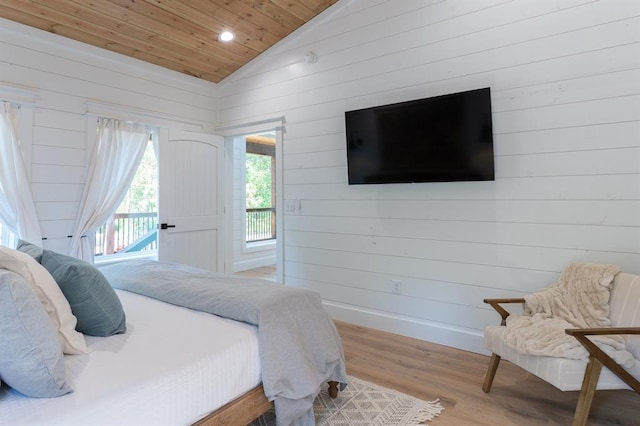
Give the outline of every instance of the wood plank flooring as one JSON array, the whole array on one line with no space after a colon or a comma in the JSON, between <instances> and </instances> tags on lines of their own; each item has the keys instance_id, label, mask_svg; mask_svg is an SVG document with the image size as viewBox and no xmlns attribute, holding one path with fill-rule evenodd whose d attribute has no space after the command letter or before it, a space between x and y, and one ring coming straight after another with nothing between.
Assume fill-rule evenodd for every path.
<instances>
[{"instance_id":1,"label":"wood plank flooring","mask_svg":"<svg viewBox=\"0 0 640 426\"><path fill-rule=\"evenodd\" d=\"M268 266L265 266L249 270L236 272L235 275L245 276L248 277L265 279L274 282L276 281L276 268L273 264Z\"/></svg>"},{"instance_id":2,"label":"wood plank flooring","mask_svg":"<svg viewBox=\"0 0 640 426\"><path fill-rule=\"evenodd\" d=\"M341 322L336 322L343 343L348 374L426 400L439 398L445 409L439 417L428 423L433 426L489 425L493 426L510 425L571 425L578 393L561 391L507 361L502 361L498 369L491 392L487 394L480 389L490 357ZM589 425L640 425L640 395L632 391L597 391L589 419Z\"/></svg>"}]
</instances>

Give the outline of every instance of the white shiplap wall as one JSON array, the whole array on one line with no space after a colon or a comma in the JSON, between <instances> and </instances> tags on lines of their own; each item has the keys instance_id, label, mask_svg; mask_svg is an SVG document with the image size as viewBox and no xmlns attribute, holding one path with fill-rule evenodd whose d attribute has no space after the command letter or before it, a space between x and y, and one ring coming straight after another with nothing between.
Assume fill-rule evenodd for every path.
<instances>
[{"instance_id":1,"label":"white shiplap wall","mask_svg":"<svg viewBox=\"0 0 640 426\"><path fill-rule=\"evenodd\" d=\"M566 264L573 261L612 262L633 273L640 273L640 2L635 0L341 0L317 18L223 82L219 86L219 125L236 125L278 115L287 117L284 138L284 200L300 200L301 211L284 216L284 282L319 291L336 318L482 353L482 329L499 318L481 302L483 298L519 296L553 282ZM343 113L348 110L489 86L492 90L496 182L475 182L347 186ZM402 281L402 295L391 294L391 279ZM320 60L312 64L303 61L308 50L316 52Z\"/></svg>"},{"instance_id":2,"label":"white shiplap wall","mask_svg":"<svg viewBox=\"0 0 640 426\"><path fill-rule=\"evenodd\" d=\"M87 114L88 110L101 110L117 118L126 118L169 127L182 127L192 130L201 128L203 132L212 131L216 118L216 85L160 68L132 59L8 21L0 19L0 87L17 87L34 95L34 106L22 106L32 113L32 126L21 129L23 139L32 143L25 159L30 171L33 195L46 247L63 253L67 251L81 197L88 163L88 148L93 142L93 135L88 135L89 121L95 119Z\"/></svg>"}]
</instances>

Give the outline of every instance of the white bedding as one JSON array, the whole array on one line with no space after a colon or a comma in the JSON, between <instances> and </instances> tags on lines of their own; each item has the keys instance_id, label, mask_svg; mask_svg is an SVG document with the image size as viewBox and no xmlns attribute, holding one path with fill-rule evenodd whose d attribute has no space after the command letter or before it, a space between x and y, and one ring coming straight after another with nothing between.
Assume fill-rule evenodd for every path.
<instances>
[{"instance_id":1,"label":"white bedding","mask_svg":"<svg viewBox=\"0 0 640 426\"><path fill-rule=\"evenodd\" d=\"M257 330L254 326L175 306L125 291L117 291L127 316L127 333L106 338L86 336L91 353L87 355L66 355L65 359L74 392L61 397L41 399L25 397L3 386L0 392L0 425L181 425L190 424L261 383Z\"/></svg>"}]
</instances>

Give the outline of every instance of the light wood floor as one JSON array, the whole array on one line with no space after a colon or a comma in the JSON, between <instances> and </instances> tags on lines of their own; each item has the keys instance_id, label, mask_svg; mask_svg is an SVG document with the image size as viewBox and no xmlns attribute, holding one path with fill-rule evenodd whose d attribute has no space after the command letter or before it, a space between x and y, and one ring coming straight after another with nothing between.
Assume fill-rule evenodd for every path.
<instances>
[{"instance_id":1,"label":"light wood floor","mask_svg":"<svg viewBox=\"0 0 640 426\"><path fill-rule=\"evenodd\" d=\"M343 342L348 374L426 400L439 398L445 409L439 417L428 423L433 426L452 425L458 426L467 425L571 425L578 394L574 392L563 392L550 385L507 361L502 361L498 369L491 392L486 395L481 388L489 357L345 323L337 322L337 326ZM597 391L589 419L589 425L640 425L640 395L631 391Z\"/></svg>"},{"instance_id":2,"label":"light wood floor","mask_svg":"<svg viewBox=\"0 0 640 426\"><path fill-rule=\"evenodd\" d=\"M235 275L245 276L248 277L265 279L271 281L276 282L276 269L275 265L266 266L257 268L244 271L236 272Z\"/></svg>"}]
</instances>

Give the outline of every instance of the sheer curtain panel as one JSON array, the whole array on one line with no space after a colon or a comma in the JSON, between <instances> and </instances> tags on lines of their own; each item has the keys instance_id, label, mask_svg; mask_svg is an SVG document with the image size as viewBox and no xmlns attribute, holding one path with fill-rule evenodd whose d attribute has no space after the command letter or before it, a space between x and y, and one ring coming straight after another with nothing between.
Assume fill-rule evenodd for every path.
<instances>
[{"instance_id":1,"label":"sheer curtain panel","mask_svg":"<svg viewBox=\"0 0 640 426\"><path fill-rule=\"evenodd\" d=\"M1 101L0 106L0 219L7 228L15 233L18 237L38 245L42 244L41 232L24 163L17 131L16 114L16 107L9 102Z\"/></svg>"},{"instance_id":2,"label":"sheer curtain panel","mask_svg":"<svg viewBox=\"0 0 640 426\"><path fill-rule=\"evenodd\" d=\"M94 258L95 240L95 232L115 211L123 199L134 177L146 147L152 128L141 124L126 122L114 119L100 118L98 124L97 138L91 158L79 211L71 241L70 254L76 257L92 263Z\"/></svg>"}]
</instances>

